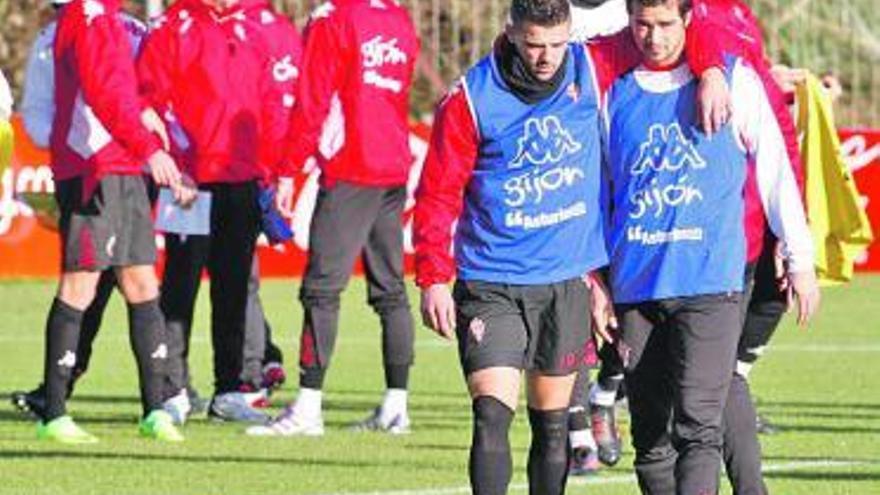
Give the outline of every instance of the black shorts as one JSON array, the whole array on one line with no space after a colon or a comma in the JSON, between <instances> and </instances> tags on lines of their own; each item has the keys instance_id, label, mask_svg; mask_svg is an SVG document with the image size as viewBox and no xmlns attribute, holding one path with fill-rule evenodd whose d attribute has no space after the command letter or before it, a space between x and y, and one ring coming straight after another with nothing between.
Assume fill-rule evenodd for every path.
<instances>
[{"instance_id":1,"label":"black shorts","mask_svg":"<svg viewBox=\"0 0 880 495\"><path fill-rule=\"evenodd\" d=\"M61 235L63 272L100 271L113 267L152 265L156 260L156 248L151 210L144 179L140 176L108 175L101 180L87 201L82 200L83 189L81 177L57 182L55 196L60 212L59 230Z\"/></svg>"},{"instance_id":2,"label":"black shorts","mask_svg":"<svg viewBox=\"0 0 880 495\"><path fill-rule=\"evenodd\" d=\"M552 284L520 286L473 281L457 281L453 293L456 305L456 330L461 364L466 375L488 367L509 367L540 372L547 375L561 376L573 373L585 362L590 341L590 304L589 289L580 278Z\"/></svg>"}]
</instances>

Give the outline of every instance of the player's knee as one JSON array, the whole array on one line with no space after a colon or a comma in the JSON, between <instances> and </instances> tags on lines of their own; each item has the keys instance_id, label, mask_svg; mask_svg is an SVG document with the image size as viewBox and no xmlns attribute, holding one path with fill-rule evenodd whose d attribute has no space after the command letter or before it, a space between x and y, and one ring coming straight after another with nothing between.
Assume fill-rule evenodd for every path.
<instances>
[{"instance_id":1,"label":"player's knee","mask_svg":"<svg viewBox=\"0 0 880 495\"><path fill-rule=\"evenodd\" d=\"M62 275L61 281L59 285L58 294L59 299L68 305L78 310L83 311L91 304L95 297L98 278L98 274L90 273L68 273Z\"/></svg>"},{"instance_id":2,"label":"player's knee","mask_svg":"<svg viewBox=\"0 0 880 495\"><path fill-rule=\"evenodd\" d=\"M340 297L341 289L318 289L302 286L300 290L299 297L302 304L308 308L317 308L329 310L338 310L340 306Z\"/></svg>"},{"instance_id":3,"label":"player's knee","mask_svg":"<svg viewBox=\"0 0 880 495\"><path fill-rule=\"evenodd\" d=\"M159 295L158 281L151 267L144 269L140 267L122 268L118 274L118 279L120 288L127 302L137 304L157 299Z\"/></svg>"},{"instance_id":4,"label":"player's knee","mask_svg":"<svg viewBox=\"0 0 880 495\"><path fill-rule=\"evenodd\" d=\"M532 443L547 461L565 463L567 459L568 410L566 408L553 410L538 410L529 408L529 420L532 432Z\"/></svg>"},{"instance_id":5,"label":"player's knee","mask_svg":"<svg viewBox=\"0 0 880 495\"><path fill-rule=\"evenodd\" d=\"M472 405L474 420L474 446L490 452L506 452L510 450L508 437L509 429L514 415L514 411L497 399L490 396L481 396L474 399Z\"/></svg>"},{"instance_id":6,"label":"player's knee","mask_svg":"<svg viewBox=\"0 0 880 495\"><path fill-rule=\"evenodd\" d=\"M368 302L377 314L382 315L390 314L399 311L409 311L409 304L406 292L402 289L399 291L390 292L370 297Z\"/></svg>"}]
</instances>

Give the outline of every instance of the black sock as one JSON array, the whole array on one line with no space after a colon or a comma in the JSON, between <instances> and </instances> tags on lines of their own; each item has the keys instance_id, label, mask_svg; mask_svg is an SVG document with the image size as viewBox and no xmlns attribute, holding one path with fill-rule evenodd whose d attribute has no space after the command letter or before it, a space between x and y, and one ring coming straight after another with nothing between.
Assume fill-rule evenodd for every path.
<instances>
[{"instance_id":1,"label":"black sock","mask_svg":"<svg viewBox=\"0 0 880 495\"><path fill-rule=\"evenodd\" d=\"M386 388L393 389L408 389L409 370L413 362L414 336L414 326L411 311L404 295L386 302L387 306L376 304L376 312L380 317L382 329L382 354Z\"/></svg>"},{"instance_id":2,"label":"black sock","mask_svg":"<svg viewBox=\"0 0 880 495\"><path fill-rule=\"evenodd\" d=\"M131 346L137 362L139 377L142 407L145 416L154 410L161 409L163 398L163 387L166 377L169 352L167 343L164 319L157 299L141 303L128 305L130 340Z\"/></svg>"},{"instance_id":3,"label":"black sock","mask_svg":"<svg viewBox=\"0 0 880 495\"><path fill-rule=\"evenodd\" d=\"M301 388L306 388L318 390L322 389L326 370L319 367L300 368L300 377L299 384Z\"/></svg>"},{"instance_id":4,"label":"black sock","mask_svg":"<svg viewBox=\"0 0 880 495\"><path fill-rule=\"evenodd\" d=\"M590 425L586 408L582 406L577 406L569 408L568 425L569 431L581 431L590 429Z\"/></svg>"},{"instance_id":5,"label":"black sock","mask_svg":"<svg viewBox=\"0 0 880 495\"><path fill-rule=\"evenodd\" d=\"M410 365L403 365L385 364L384 369L386 389L401 389L406 390L408 387L408 382Z\"/></svg>"},{"instance_id":6,"label":"black sock","mask_svg":"<svg viewBox=\"0 0 880 495\"><path fill-rule=\"evenodd\" d=\"M560 495L564 493L568 469L567 427L568 415L568 409L541 411L529 408L529 420L532 432L531 446L528 461L529 495Z\"/></svg>"},{"instance_id":7,"label":"black sock","mask_svg":"<svg viewBox=\"0 0 880 495\"><path fill-rule=\"evenodd\" d=\"M66 414L65 402L69 385L76 362L76 351L79 338L83 312L76 309L56 298L53 303L48 316L46 328L46 345L44 359L44 380L46 395L46 408L42 418L45 423L51 421Z\"/></svg>"},{"instance_id":8,"label":"black sock","mask_svg":"<svg viewBox=\"0 0 880 495\"><path fill-rule=\"evenodd\" d=\"M494 397L483 396L475 398L472 405L473 411L473 435L469 465L469 473L473 495L505 495L512 475L512 461L508 434L515 412Z\"/></svg>"}]
</instances>

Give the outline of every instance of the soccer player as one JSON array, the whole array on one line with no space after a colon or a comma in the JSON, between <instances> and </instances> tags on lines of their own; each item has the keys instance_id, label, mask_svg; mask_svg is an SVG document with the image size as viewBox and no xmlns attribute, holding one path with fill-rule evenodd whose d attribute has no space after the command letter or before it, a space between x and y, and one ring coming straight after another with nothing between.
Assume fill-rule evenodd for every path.
<instances>
[{"instance_id":1,"label":"soccer player","mask_svg":"<svg viewBox=\"0 0 880 495\"><path fill-rule=\"evenodd\" d=\"M617 347L625 367L638 479L644 493L694 494L717 493L721 450L722 412L731 382L741 324L741 307L746 254L743 192L749 159L753 160L759 196L771 228L782 241L791 269L790 280L799 300L800 320L810 319L818 303L818 290L812 264L812 246L795 177L788 161L784 139L758 75L738 58L729 62L733 109L731 124L710 139L697 129L696 119L687 102L695 99L696 88L690 68L682 59L686 28L691 18L691 0L628 0L632 33L642 56L642 65L614 84L608 99L608 149L612 215L609 228L610 280L621 332Z\"/></svg>"},{"instance_id":2,"label":"soccer player","mask_svg":"<svg viewBox=\"0 0 880 495\"><path fill-rule=\"evenodd\" d=\"M41 30L31 47L26 68L21 113L25 131L36 145L45 148L50 147L50 138L55 112L54 92L55 84L53 47L58 22L54 20ZM95 297L83 314L81 331L76 352L76 362L66 395L71 395L75 383L87 370L92 355L92 345L102 322L104 311L116 284L113 269L102 271L96 290ZM41 417L46 405L45 385L41 383L31 391L16 391L11 394L12 403L20 410ZM128 36L134 56L146 31L146 25L120 9L119 18ZM51 5L55 10L70 2L70 0L52 0ZM59 169L58 174L62 176L67 172Z\"/></svg>"},{"instance_id":3,"label":"soccer player","mask_svg":"<svg viewBox=\"0 0 880 495\"><path fill-rule=\"evenodd\" d=\"M295 170L301 169L309 156L317 155L321 173L321 187L311 222L308 261L299 296L304 315L300 345L300 388L296 399L269 425L250 428L248 435L323 435L322 390L338 332L340 294L349 280L357 256L362 255L368 286L367 300L381 320L386 393L380 405L356 428L406 434L411 429L407 406L409 370L413 360L413 323L404 283L402 214L406 198L406 184L412 159L409 147L408 112L409 94L420 43L406 8L392 0L344 0L327 2L316 8L306 29L302 72L289 132L290 164ZM278 194L289 203L292 193L292 183Z\"/></svg>"},{"instance_id":4,"label":"soccer player","mask_svg":"<svg viewBox=\"0 0 880 495\"><path fill-rule=\"evenodd\" d=\"M183 439L161 407L167 348L164 320L158 305L158 282L154 273L155 243L145 184L141 177L143 163L147 163L154 182L173 188L176 199L184 205L194 199L194 192L186 185L172 158L162 149L160 140L148 130L146 123L156 126L155 114L148 111L138 96L130 44L118 14L120 6L118 0L74 0L60 9L55 44L55 114L51 138L52 166L56 181L56 198L61 213L62 271L58 292L47 317L44 380L47 401L38 428L38 437L68 443L92 443L98 439L79 427L66 413L65 399L76 360L76 351L84 311L92 301L101 271L113 267L120 289L128 304L131 341L138 364L143 414L140 434L165 441L179 441Z\"/></svg>"},{"instance_id":5,"label":"soccer player","mask_svg":"<svg viewBox=\"0 0 880 495\"><path fill-rule=\"evenodd\" d=\"M738 365L725 411L725 422L732 426L725 429L725 461L728 475L739 493L751 493L762 485L759 466L759 447L747 424L758 418L758 430L769 431L755 413L746 378L761 349L766 345L785 311L787 296L779 288L774 260L777 241L768 230L758 195L754 175L750 167L746 185L746 207L745 224L748 243L747 258L749 265L757 266L746 273L754 273L754 290L748 300L748 309L738 352ZM786 98L772 75L763 44L761 29L747 4L739 0L695 0L686 43L689 51L701 41L694 34L708 31L722 51L742 57L752 66L760 77L784 136L789 160L801 190L803 190L803 172L793 120L786 105ZM622 397L623 366L612 346L600 349L602 362L597 381L590 389L589 402L592 426L598 446L598 457L605 464L614 465L620 457L620 443L613 406L616 398ZM573 27L573 31L587 34L615 30L609 23L618 23L615 16L590 16L589 13L619 8L626 9L625 0L607 0L599 6L575 7L583 24ZM627 29L614 36L632 37Z\"/></svg>"},{"instance_id":6,"label":"soccer player","mask_svg":"<svg viewBox=\"0 0 880 495\"><path fill-rule=\"evenodd\" d=\"M273 137L280 141L285 127L278 103L281 98L273 81L273 71L264 24L279 21L268 9L264 0L179 0L157 21L145 42L137 63L141 92L154 107L172 111L177 127L174 149L203 192L211 193L210 234L206 235L166 234L167 261L162 290L162 308L167 318L174 364L167 392L177 394L187 386L186 349L200 273L206 267L211 278L212 338L214 353L214 394L208 413L219 419L264 422L268 416L252 407L249 398L241 389L248 286L259 223L258 182L272 164Z\"/></svg>"},{"instance_id":7,"label":"soccer player","mask_svg":"<svg viewBox=\"0 0 880 495\"><path fill-rule=\"evenodd\" d=\"M596 382L589 386L589 370L585 365L580 372L574 388L569 425L570 430L571 474L588 474L598 469L598 460L611 467L619 461L621 453L621 442L616 423L614 407L616 400L623 396L623 368L614 345L607 343L600 347L598 353L601 363ZM636 67L641 57L627 28L629 20L625 0L572 0L572 41L591 43L613 53L611 70L598 70L597 74L601 80L606 72L613 75ZM696 73L702 74L713 66L721 65L719 52L729 48L718 45L716 26L701 22L692 24L688 31L686 50L689 63ZM699 100L705 102L701 118L706 129L714 131L718 117L713 111L726 108L724 100L715 104L707 95ZM604 89L611 82L603 81L601 85Z\"/></svg>"},{"instance_id":8,"label":"soccer player","mask_svg":"<svg viewBox=\"0 0 880 495\"><path fill-rule=\"evenodd\" d=\"M287 378L281 363L283 356L271 339L271 328L264 312L259 295L260 280L259 261L255 251L249 274L241 372L237 398L243 406L241 413L257 420L263 420L267 417L250 408L262 408L268 406L268 394L282 384ZM265 51L267 70L271 76L267 80L277 95L263 104L274 104L278 114L276 118L285 125L295 102L295 90L301 56L301 41L297 30L287 18L278 14L266 1L247 1L240 5L250 28L259 31L261 43L254 45ZM200 286L202 265L195 266L188 256L175 256L166 265L166 276L175 283L167 284L169 297L163 298L169 310L179 312L171 327L176 338L172 341L172 355L182 357L173 368L169 388L180 391L165 405L177 422L184 422L191 408L195 411L194 394L188 361L194 302ZM258 164L261 189L269 187L275 174L270 163L278 160L267 154ZM278 148L271 132L261 132L262 150ZM179 144L181 148L186 146L186 132L181 128ZM181 301L177 307L174 300ZM275 134L283 134L280 129Z\"/></svg>"},{"instance_id":9,"label":"soccer player","mask_svg":"<svg viewBox=\"0 0 880 495\"><path fill-rule=\"evenodd\" d=\"M461 364L472 400L473 430L469 467L472 493L483 495L505 494L513 472L508 432L516 410L523 370L527 389L528 415L533 433L527 467L531 495L563 493L568 470L568 408L577 369L585 359L590 330L590 310L602 316L604 288L593 272L607 263L603 234L599 84L594 75L596 64L584 45L569 45L570 11L568 0L512 0L509 25L492 52L468 71L437 109L430 149L417 194L414 230L417 282L422 290L422 312L425 323L445 338L457 338ZM454 259L450 254L453 226L456 221ZM452 292L448 285L454 276L458 277Z\"/></svg>"}]
</instances>

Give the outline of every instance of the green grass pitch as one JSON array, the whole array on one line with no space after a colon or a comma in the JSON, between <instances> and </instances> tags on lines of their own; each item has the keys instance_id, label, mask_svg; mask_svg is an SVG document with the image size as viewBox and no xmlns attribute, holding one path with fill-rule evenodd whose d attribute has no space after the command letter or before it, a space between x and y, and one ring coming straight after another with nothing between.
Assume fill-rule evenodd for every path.
<instances>
[{"instance_id":1,"label":"green grass pitch","mask_svg":"<svg viewBox=\"0 0 880 495\"><path fill-rule=\"evenodd\" d=\"M411 412L415 432L401 438L345 431L348 424L365 416L376 404L383 390L378 321L364 302L364 282L355 280L345 294L337 352L325 388L326 435L322 438L254 439L244 437L242 424L216 424L196 417L184 428L188 440L182 445L161 445L137 438L136 423L139 406L133 357L129 349L124 305L114 296L98 342L90 372L80 382L68 409L102 442L92 446L69 447L36 441L34 422L21 417L8 403L8 392L34 386L41 377L44 317L52 296L53 284L45 282L11 282L0 284L0 474L0 494L123 494L274 495L313 494L440 495L468 493L466 464L470 433L470 410L454 348L420 326L417 331L417 361L412 378ZM774 494L797 495L880 494L880 276L862 276L848 286L824 290L823 309L808 331L795 329L789 316L779 330L769 352L753 371L752 383L761 411L784 429L778 435L762 438L769 487ZM295 299L297 281L267 281L261 294L278 343L283 347L290 381L296 382L296 343L301 314ZM631 469L631 448L618 466L590 479L571 479L567 493L638 494ZM194 332L192 365L198 390L209 395L211 377L206 292L203 287ZM511 493L526 493L524 477L528 430L521 407L512 432L515 470ZM290 383L271 398L277 408L293 396L294 385Z\"/></svg>"}]
</instances>

